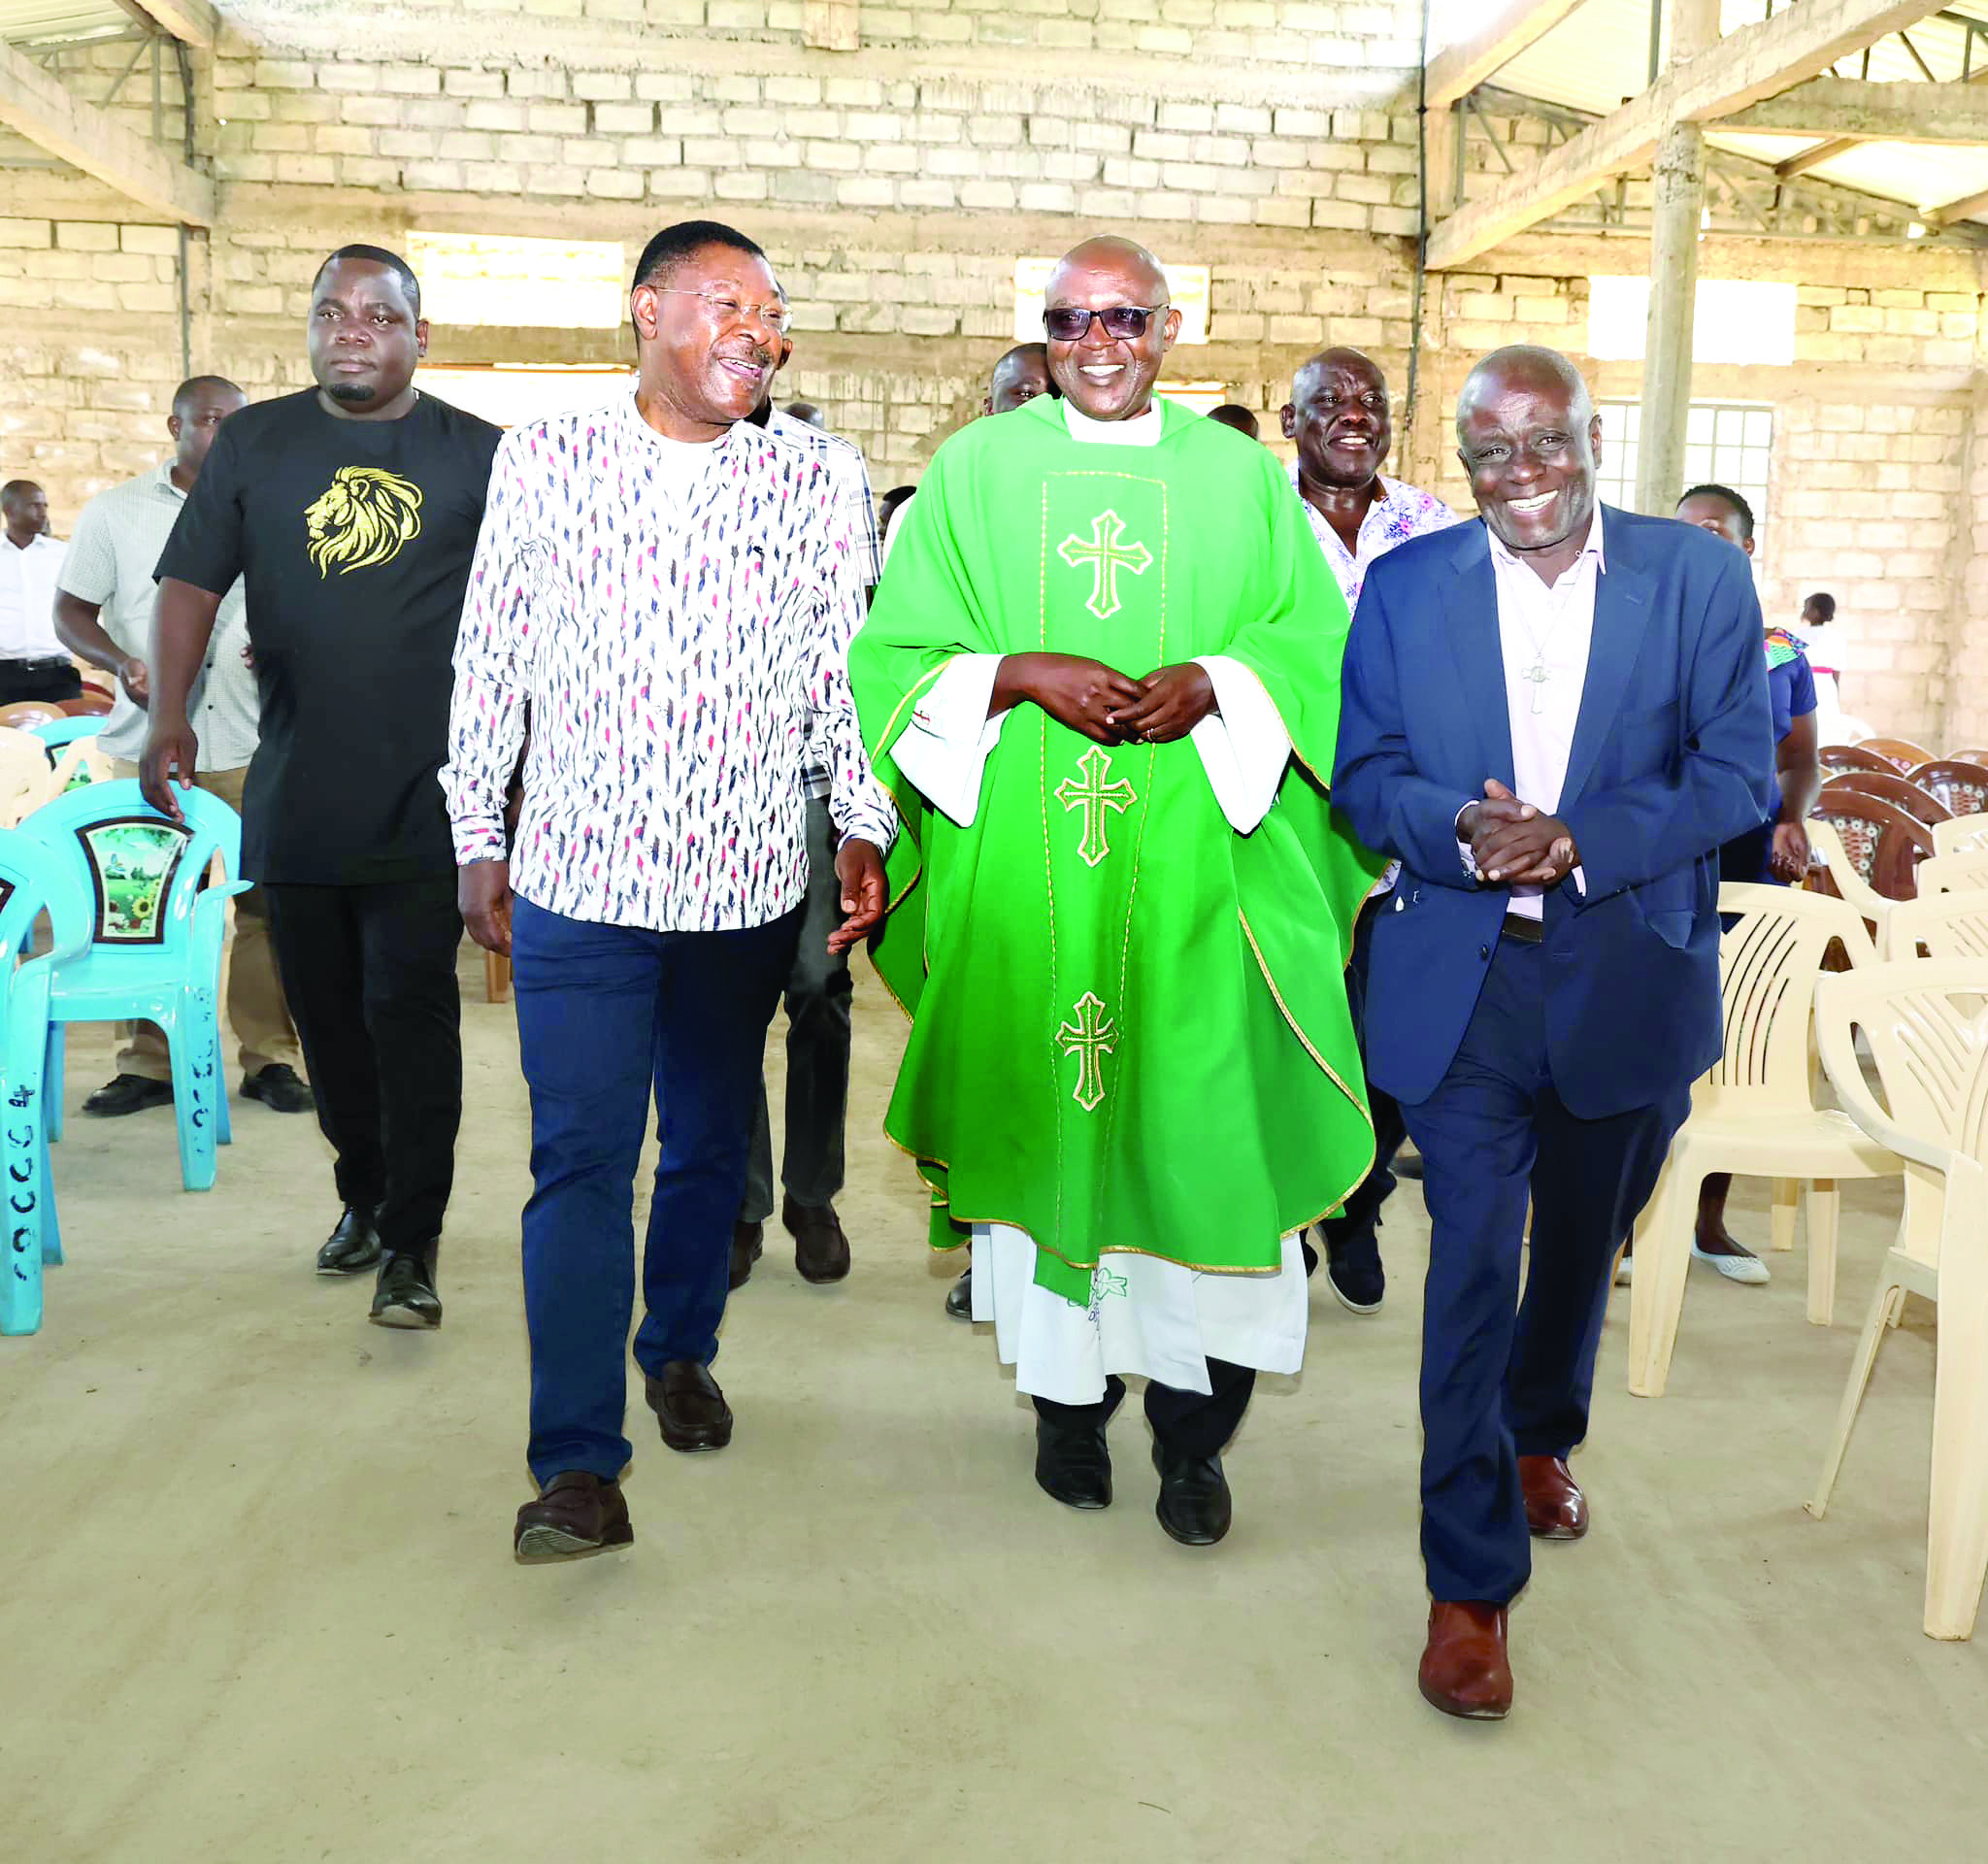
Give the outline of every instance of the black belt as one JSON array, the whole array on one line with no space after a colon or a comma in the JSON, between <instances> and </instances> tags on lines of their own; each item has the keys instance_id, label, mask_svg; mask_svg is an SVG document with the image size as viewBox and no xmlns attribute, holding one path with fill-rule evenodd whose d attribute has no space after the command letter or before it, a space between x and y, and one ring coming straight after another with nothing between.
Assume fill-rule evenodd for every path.
<instances>
[{"instance_id":1,"label":"black belt","mask_svg":"<svg viewBox=\"0 0 1988 1864\"><path fill-rule=\"evenodd\" d=\"M1541 920L1508 911L1503 924L1503 937L1518 943L1532 945L1541 945L1543 937Z\"/></svg>"},{"instance_id":2,"label":"black belt","mask_svg":"<svg viewBox=\"0 0 1988 1864\"><path fill-rule=\"evenodd\" d=\"M8 666L24 670L43 672L74 670L74 663L66 657L59 656L9 657L3 662Z\"/></svg>"}]
</instances>

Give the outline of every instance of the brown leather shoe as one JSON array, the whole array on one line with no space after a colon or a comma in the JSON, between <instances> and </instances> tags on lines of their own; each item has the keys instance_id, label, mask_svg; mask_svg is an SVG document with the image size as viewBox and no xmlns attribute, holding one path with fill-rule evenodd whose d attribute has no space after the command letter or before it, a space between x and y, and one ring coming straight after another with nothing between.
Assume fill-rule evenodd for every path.
<instances>
[{"instance_id":1,"label":"brown leather shoe","mask_svg":"<svg viewBox=\"0 0 1988 1864\"><path fill-rule=\"evenodd\" d=\"M1432 1603L1427 1642L1418 1672L1419 1691L1430 1704L1448 1715L1473 1719L1501 1719L1508 1713L1514 1688L1507 1652L1507 1607L1486 1602L1438 1602Z\"/></svg>"},{"instance_id":2,"label":"brown leather shoe","mask_svg":"<svg viewBox=\"0 0 1988 1864\"><path fill-rule=\"evenodd\" d=\"M837 1282L846 1277L851 1267L850 1248L832 1204L816 1209L801 1206L790 1195L783 1198L782 1223L795 1238L795 1264L800 1275L811 1283L821 1284Z\"/></svg>"},{"instance_id":3,"label":"brown leather shoe","mask_svg":"<svg viewBox=\"0 0 1988 1864\"><path fill-rule=\"evenodd\" d=\"M693 1361L666 1362L660 1375L645 1377L646 1400L658 1416L663 1442L672 1449L684 1452L714 1450L729 1445L733 1430L733 1414L708 1368Z\"/></svg>"},{"instance_id":4,"label":"brown leather shoe","mask_svg":"<svg viewBox=\"0 0 1988 1864\"><path fill-rule=\"evenodd\" d=\"M514 1529L514 1557L519 1564L553 1563L591 1555L632 1544L633 1534L625 1502L616 1482L606 1481L590 1472L565 1472L555 1477L539 1497L519 1509Z\"/></svg>"},{"instance_id":5,"label":"brown leather shoe","mask_svg":"<svg viewBox=\"0 0 1988 1864\"><path fill-rule=\"evenodd\" d=\"M1522 1455L1516 1458L1528 1528L1534 1537L1557 1541L1574 1541L1584 1536L1589 1524L1588 1506L1564 1458L1541 1455Z\"/></svg>"},{"instance_id":6,"label":"brown leather shoe","mask_svg":"<svg viewBox=\"0 0 1988 1864\"><path fill-rule=\"evenodd\" d=\"M763 1253L763 1223L735 1221L730 1256L729 1288L735 1291L748 1280L755 1265Z\"/></svg>"}]
</instances>

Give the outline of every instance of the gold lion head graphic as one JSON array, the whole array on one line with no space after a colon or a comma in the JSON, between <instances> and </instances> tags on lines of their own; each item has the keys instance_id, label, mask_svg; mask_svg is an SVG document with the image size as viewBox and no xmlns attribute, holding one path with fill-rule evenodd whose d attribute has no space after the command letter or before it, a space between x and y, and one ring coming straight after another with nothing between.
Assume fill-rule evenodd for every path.
<instances>
[{"instance_id":1,"label":"gold lion head graphic","mask_svg":"<svg viewBox=\"0 0 1988 1864\"><path fill-rule=\"evenodd\" d=\"M421 530L422 489L409 481L381 469L348 465L337 470L329 488L306 509L310 558L326 579L336 569L340 575L388 562Z\"/></svg>"}]
</instances>

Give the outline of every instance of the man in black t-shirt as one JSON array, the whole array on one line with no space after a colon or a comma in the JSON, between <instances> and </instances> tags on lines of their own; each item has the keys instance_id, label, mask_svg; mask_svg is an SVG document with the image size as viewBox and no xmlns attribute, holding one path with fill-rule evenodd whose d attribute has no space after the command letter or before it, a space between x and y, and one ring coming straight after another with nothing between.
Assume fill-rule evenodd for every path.
<instances>
[{"instance_id":1,"label":"man in black t-shirt","mask_svg":"<svg viewBox=\"0 0 1988 1864\"><path fill-rule=\"evenodd\" d=\"M442 1316L433 1278L462 1105L453 844L436 773L446 756L452 653L499 429L417 391L412 379L428 338L416 280L402 258L374 247L351 246L328 258L315 283L307 340L316 389L246 408L222 427L159 562L150 729L140 771L147 799L172 815L196 767L197 744L184 708L223 591L245 579L248 630L261 695L261 736L244 796L243 873L265 885L282 974L314 1084L345 1212L316 1258L319 1274L351 1274L381 1264L370 1318L385 1326L435 1327Z\"/></svg>"}]
</instances>

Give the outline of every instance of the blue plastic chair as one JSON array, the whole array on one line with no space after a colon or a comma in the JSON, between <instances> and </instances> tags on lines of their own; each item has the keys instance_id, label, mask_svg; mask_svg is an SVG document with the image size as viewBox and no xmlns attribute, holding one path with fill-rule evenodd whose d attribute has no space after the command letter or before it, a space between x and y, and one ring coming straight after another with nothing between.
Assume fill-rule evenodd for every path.
<instances>
[{"instance_id":1,"label":"blue plastic chair","mask_svg":"<svg viewBox=\"0 0 1988 1864\"><path fill-rule=\"evenodd\" d=\"M32 726L29 730L53 750L83 737L92 736L100 732L105 722L105 716L85 715L69 716Z\"/></svg>"},{"instance_id":2,"label":"blue plastic chair","mask_svg":"<svg viewBox=\"0 0 1988 1864\"><path fill-rule=\"evenodd\" d=\"M17 830L0 829L0 1164L4 1164L4 1269L0 1269L0 1336L37 1332L43 1315L43 1267L63 1261L48 1148L46 1065L49 995L56 965L86 953L92 928L89 901L62 861L38 839ZM54 934L50 952L17 962L44 909L48 912Z\"/></svg>"},{"instance_id":3,"label":"blue plastic chair","mask_svg":"<svg viewBox=\"0 0 1988 1864\"><path fill-rule=\"evenodd\" d=\"M199 789L176 792L186 820L178 824L144 802L138 782L125 780L70 790L29 815L19 828L58 852L91 906L91 940L86 953L57 964L50 989L46 1099L49 1139L61 1139L63 1022L148 1019L160 1027L168 1043L184 1189L212 1189L216 1171L215 1146L232 1140L218 1025L217 995L227 899L249 889L239 878L205 888L201 883L216 852L230 876L239 873L241 818L222 801Z\"/></svg>"}]
</instances>

